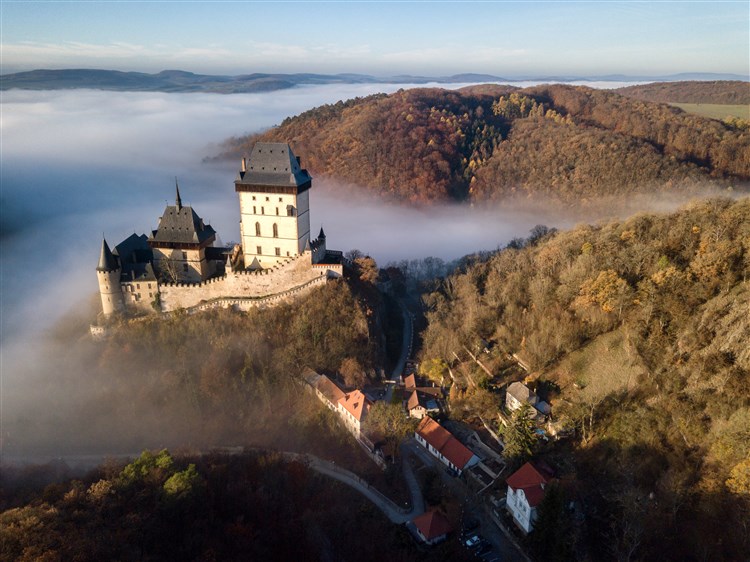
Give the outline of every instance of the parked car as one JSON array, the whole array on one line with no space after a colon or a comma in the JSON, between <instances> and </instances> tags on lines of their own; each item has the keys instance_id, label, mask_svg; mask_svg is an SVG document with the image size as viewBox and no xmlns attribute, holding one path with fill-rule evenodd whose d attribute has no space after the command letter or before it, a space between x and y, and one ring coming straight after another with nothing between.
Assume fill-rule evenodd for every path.
<instances>
[{"instance_id":1,"label":"parked car","mask_svg":"<svg viewBox=\"0 0 750 562\"><path fill-rule=\"evenodd\" d=\"M470 537L464 541L464 546L471 549L475 547L480 543L481 539L480 535L475 534Z\"/></svg>"}]
</instances>

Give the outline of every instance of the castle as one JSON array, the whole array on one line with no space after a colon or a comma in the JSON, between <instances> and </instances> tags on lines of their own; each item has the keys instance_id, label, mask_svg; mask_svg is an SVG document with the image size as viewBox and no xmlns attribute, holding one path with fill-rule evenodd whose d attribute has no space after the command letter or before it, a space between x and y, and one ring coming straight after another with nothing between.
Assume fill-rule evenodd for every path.
<instances>
[{"instance_id":1,"label":"castle","mask_svg":"<svg viewBox=\"0 0 750 562\"><path fill-rule=\"evenodd\" d=\"M217 232L204 222L191 206L183 205L177 184L175 204L166 207L157 227L150 236L133 234L111 249L103 239L97 272L104 318L125 312L171 312L179 309L196 310L230 306L243 310L283 302L326 281L343 275L343 257L341 252L328 250L323 228L315 240L310 239L309 194L313 179L286 143L255 143L249 159L243 158L240 170L234 184L239 197L241 244L226 248L214 246Z\"/></svg>"}]
</instances>

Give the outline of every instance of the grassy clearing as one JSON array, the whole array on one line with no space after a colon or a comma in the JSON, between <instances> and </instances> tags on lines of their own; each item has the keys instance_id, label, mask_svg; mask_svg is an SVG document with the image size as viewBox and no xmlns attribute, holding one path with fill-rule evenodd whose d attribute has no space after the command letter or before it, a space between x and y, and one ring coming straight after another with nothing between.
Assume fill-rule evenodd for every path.
<instances>
[{"instance_id":1,"label":"grassy clearing","mask_svg":"<svg viewBox=\"0 0 750 562\"><path fill-rule=\"evenodd\" d=\"M598 337L582 349L568 355L549 372L544 378L555 380L560 387L563 395L575 399L580 393L605 395L632 388L638 379L644 372L640 359L621 331L617 330Z\"/></svg>"},{"instance_id":2,"label":"grassy clearing","mask_svg":"<svg viewBox=\"0 0 750 562\"><path fill-rule=\"evenodd\" d=\"M670 105L677 107L686 112L714 119L722 120L728 116L736 117L747 120L750 119L750 106L742 104L738 105L718 104L684 103L670 103Z\"/></svg>"}]
</instances>

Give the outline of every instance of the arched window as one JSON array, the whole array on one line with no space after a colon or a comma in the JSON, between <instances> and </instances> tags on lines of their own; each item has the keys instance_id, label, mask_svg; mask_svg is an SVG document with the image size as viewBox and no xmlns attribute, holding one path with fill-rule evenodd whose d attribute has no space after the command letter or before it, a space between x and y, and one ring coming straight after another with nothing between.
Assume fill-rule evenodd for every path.
<instances>
[{"instance_id":1,"label":"arched window","mask_svg":"<svg viewBox=\"0 0 750 562\"><path fill-rule=\"evenodd\" d=\"M256 236L261 236L260 223L256 221L255 226Z\"/></svg>"},{"instance_id":2,"label":"arched window","mask_svg":"<svg viewBox=\"0 0 750 562\"><path fill-rule=\"evenodd\" d=\"M276 223L274 223L273 226L273 236L274 238L278 238L278 227Z\"/></svg>"}]
</instances>

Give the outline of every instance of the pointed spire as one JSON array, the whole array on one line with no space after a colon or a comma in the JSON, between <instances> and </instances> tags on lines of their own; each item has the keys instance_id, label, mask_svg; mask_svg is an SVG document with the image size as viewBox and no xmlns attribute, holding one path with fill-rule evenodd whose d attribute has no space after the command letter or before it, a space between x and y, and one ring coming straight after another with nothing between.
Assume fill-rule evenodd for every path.
<instances>
[{"instance_id":1,"label":"pointed spire","mask_svg":"<svg viewBox=\"0 0 750 562\"><path fill-rule=\"evenodd\" d=\"M175 176L176 194L176 206L178 212L182 207L182 203L181 199L177 179Z\"/></svg>"},{"instance_id":2,"label":"pointed spire","mask_svg":"<svg viewBox=\"0 0 750 562\"><path fill-rule=\"evenodd\" d=\"M262 268L258 261L257 257L254 257L249 267L249 270L253 271L257 271L262 269Z\"/></svg>"},{"instance_id":3,"label":"pointed spire","mask_svg":"<svg viewBox=\"0 0 750 562\"><path fill-rule=\"evenodd\" d=\"M321 226L320 232L318 238L318 239L322 239L321 240L326 238L322 225Z\"/></svg>"},{"instance_id":4,"label":"pointed spire","mask_svg":"<svg viewBox=\"0 0 750 562\"><path fill-rule=\"evenodd\" d=\"M309 236L306 241L305 248L304 246L303 252L310 252L311 250L311 248L310 241Z\"/></svg>"},{"instance_id":5,"label":"pointed spire","mask_svg":"<svg viewBox=\"0 0 750 562\"><path fill-rule=\"evenodd\" d=\"M228 273L233 272L232 258L231 253L231 252L227 254L227 259L225 267L225 272Z\"/></svg>"},{"instance_id":6,"label":"pointed spire","mask_svg":"<svg viewBox=\"0 0 750 562\"><path fill-rule=\"evenodd\" d=\"M97 271L107 272L116 270L118 267L117 262L108 245L105 238L103 238L102 246L101 251L99 262L97 267Z\"/></svg>"}]
</instances>

